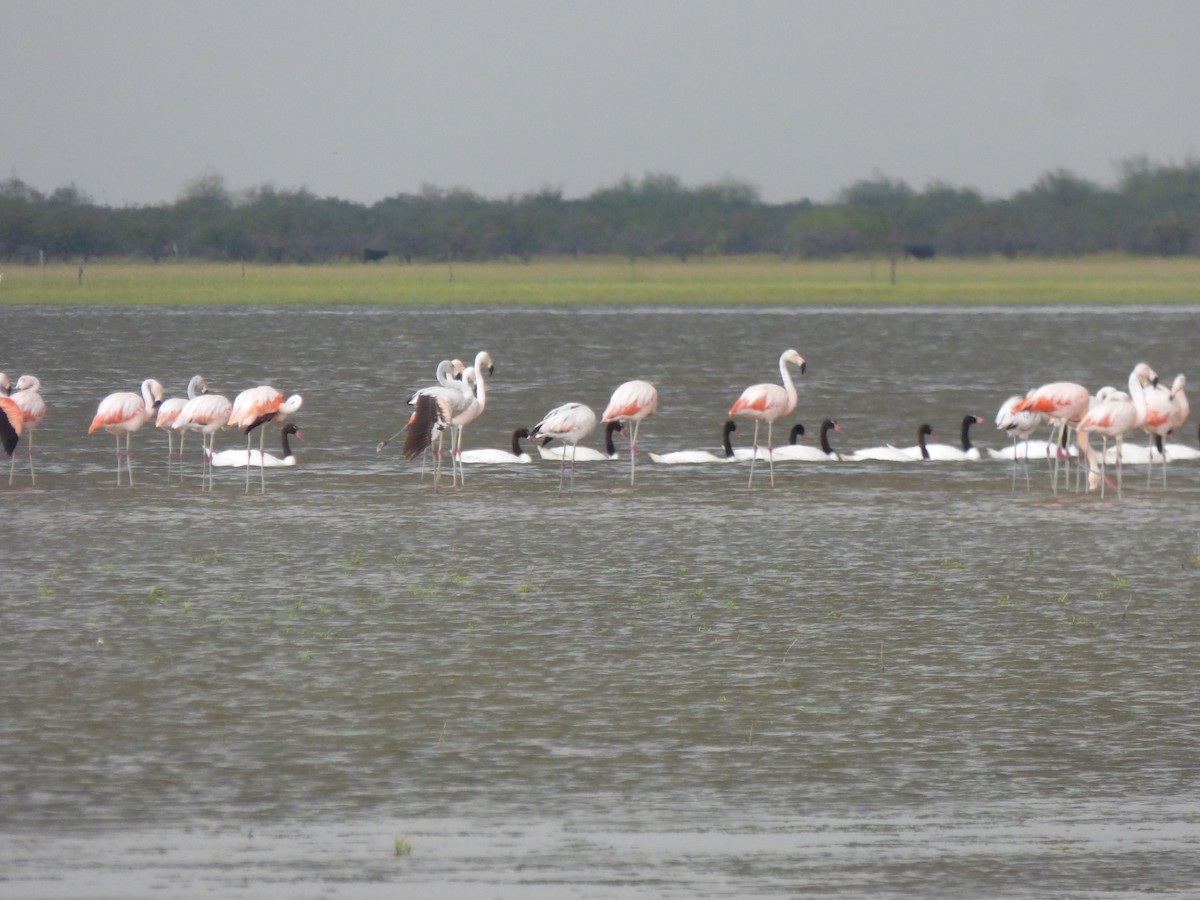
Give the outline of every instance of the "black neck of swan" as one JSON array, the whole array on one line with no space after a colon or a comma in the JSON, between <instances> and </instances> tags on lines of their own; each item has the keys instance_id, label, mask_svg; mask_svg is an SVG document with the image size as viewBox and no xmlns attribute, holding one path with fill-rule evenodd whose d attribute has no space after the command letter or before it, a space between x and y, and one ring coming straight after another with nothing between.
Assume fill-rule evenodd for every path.
<instances>
[{"instance_id":1,"label":"black neck of swan","mask_svg":"<svg viewBox=\"0 0 1200 900\"><path fill-rule=\"evenodd\" d=\"M798 441L798 439L806 433L803 424L797 423L792 428L789 435L789 445L795 445Z\"/></svg>"},{"instance_id":2,"label":"black neck of swan","mask_svg":"<svg viewBox=\"0 0 1200 900\"><path fill-rule=\"evenodd\" d=\"M519 458L523 455L523 451L520 445L520 441L524 438L529 437L529 431L525 428L519 428L514 431L512 437L512 455Z\"/></svg>"},{"instance_id":3,"label":"black neck of swan","mask_svg":"<svg viewBox=\"0 0 1200 900\"><path fill-rule=\"evenodd\" d=\"M973 448L970 440L969 431L970 427L977 422L977 417L973 415L968 415L963 418L961 426L961 438L962 448L964 452L968 452Z\"/></svg>"},{"instance_id":4,"label":"black neck of swan","mask_svg":"<svg viewBox=\"0 0 1200 900\"><path fill-rule=\"evenodd\" d=\"M917 436L918 444L923 459L928 460L931 458L926 446L926 436L933 434L932 428L928 424L924 424L918 429Z\"/></svg>"},{"instance_id":5,"label":"black neck of swan","mask_svg":"<svg viewBox=\"0 0 1200 900\"><path fill-rule=\"evenodd\" d=\"M283 459L287 459L291 454L288 437L290 433L295 433L296 430L294 426L287 426L281 430L281 440Z\"/></svg>"},{"instance_id":6,"label":"black neck of swan","mask_svg":"<svg viewBox=\"0 0 1200 900\"><path fill-rule=\"evenodd\" d=\"M830 445L828 437L828 431L832 428L836 428L836 422L831 419L827 419L822 422L819 434L820 442L820 446L823 453L829 455L834 452Z\"/></svg>"},{"instance_id":7,"label":"black neck of swan","mask_svg":"<svg viewBox=\"0 0 1200 900\"><path fill-rule=\"evenodd\" d=\"M612 458L616 453L616 449L614 443L613 436L614 432L620 429L621 425L620 420L615 420L607 423L605 434L605 446L607 455Z\"/></svg>"},{"instance_id":8,"label":"black neck of swan","mask_svg":"<svg viewBox=\"0 0 1200 900\"><path fill-rule=\"evenodd\" d=\"M727 420L723 427L722 443L724 451L725 458L731 458L735 455L731 442L731 435L737 428L736 423L732 420Z\"/></svg>"}]
</instances>

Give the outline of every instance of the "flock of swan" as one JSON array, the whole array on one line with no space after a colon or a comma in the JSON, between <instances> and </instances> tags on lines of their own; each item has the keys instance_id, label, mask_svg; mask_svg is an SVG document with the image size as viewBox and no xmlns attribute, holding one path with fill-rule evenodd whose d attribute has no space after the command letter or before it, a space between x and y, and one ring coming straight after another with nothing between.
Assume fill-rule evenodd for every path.
<instances>
[{"instance_id":1,"label":"flock of swan","mask_svg":"<svg viewBox=\"0 0 1200 900\"><path fill-rule=\"evenodd\" d=\"M1076 460L1087 472L1087 490L1115 486L1120 496L1123 463L1160 464L1165 485L1167 460L1200 458L1200 450L1163 440L1185 424L1190 412L1182 374L1167 389L1144 361L1130 371L1127 392L1108 386L1091 395L1083 385L1056 381L1004 401L995 418L997 428L1011 436L1011 447L986 451L989 458L1013 460L1014 487L1017 461L1040 457L1052 461L1051 487L1058 492L1060 460L1069 485L1069 464ZM533 427L514 430L510 449L464 449L463 431L487 410L487 379L495 369L489 353L480 350L469 367L457 359L439 362L434 383L413 393L408 402L414 409L402 429L376 447L377 453L403 434L403 455L412 461L436 449L434 483L440 478L445 438L449 434L452 484L465 480L463 464L529 463L532 459L522 442L531 441L542 458L560 461L559 492L564 488L568 461L573 485L576 462L617 459L615 432L629 439L630 483L635 483L639 426L658 411L658 389L641 379L620 384L599 417L588 405L572 401L549 410ZM165 399L162 383L147 378L138 392L115 392L101 400L88 432L103 430L116 436L117 484L122 482L122 461L131 487L130 436L151 420L168 434L168 461L176 459L174 437L178 432L180 460L186 432L200 432L203 448L202 487L213 490L213 467L245 467L247 493L250 488L250 469L259 467L261 490L265 492L265 468L296 464L288 439L303 435L290 418L301 408L303 400L266 384L243 391L232 400L209 391L203 376L192 376L185 397ZM780 383L766 382L747 387L732 405L722 429L722 452L691 450L648 454L655 465L683 465L750 461L749 486L753 486L756 464L766 462L773 486L775 461L868 461L977 460L983 457L970 440L970 428L985 421L973 413L962 418L959 445L932 443L933 429L924 423L917 430L915 446L883 446L842 453L831 446L828 432L842 429L833 418L821 422L818 448L798 443L805 426L792 425L787 445L774 446L774 422L794 412L798 398L790 366L804 374L807 362L792 348L779 357ZM15 475L17 442L26 432L31 481L36 478L33 468L33 434L46 412L37 377L23 374L14 385L0 372L0 444L11 458L10 485ZM239 428L247 435L247 448L215 452L215 434L229 428ZM755 422L751 447L733 448L737 416ZM269 455L263 447L266 424L280 425L281 456ZM580 445L601 422L604 427L604 452ZM1150 436L1146 448L1124 444L1127 436L1142 430ZM1049 440L1033 440L1034 432L1048 424L1052 428ZM1099 454L1090 445L1093 434L1102 440ZM761 424L766 423L766 446L759 444ZM259 429L259 448L252 447L252 431ZM1116 466L1116 485L1106 470Z\"/></svg>"}]
</instances>

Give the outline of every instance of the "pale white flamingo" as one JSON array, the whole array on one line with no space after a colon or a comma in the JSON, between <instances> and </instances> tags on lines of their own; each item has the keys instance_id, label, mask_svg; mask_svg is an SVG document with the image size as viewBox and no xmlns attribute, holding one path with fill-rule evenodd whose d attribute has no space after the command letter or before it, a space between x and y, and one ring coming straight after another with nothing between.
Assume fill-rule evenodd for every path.
<instances>
[{"instance_id":1,"label":"pale white flamingo","mask_svg":"<svg viewBox=\"0 0 1200 900\"><path fill-rule=\"evenodd\" d=\"M228 449L211 455L210 462L212 467L229 467L233 468L258 466L267 467L288 467L295 466L297 462L289 443L289 435L295 435L299 440L303 440L302 432L294 422L289 422L280 430L281 438L281 455L261 454L259 450Z\"/></svg>"},{"instance_id":2,"label":"pale white flamingo","mask_svg":"<svg viewBox=\"0 0 1200 900\"><path fill-rule=\"evenodd\" d=\"M11 382L6 373L0 372L0 396L10 396L13 390Z\"/></svg>"},{"instance_id":3,"label":"pale white flamingo","mask_svg":"<svg viewBox=\"0 0 1200 900\"><path fill-rule=\"evenodd\" d=\"M227 397L217 394L202 393L187 402L174 421L172 427L179 431L192 430L200 431L202 438L202 486L206 478L210 492L213 488L212 460L215 450L215 436L217 431L229 428L233 406Z\"/></svg>"},{"instance_id":4,"label":"pale white flamingo","mask_svg":"<svg viewBox=\"0 0 1200 900\"><path fill-rule=\"evenodd\" d=\"M658 394L656 388L647 381L635 380L623 383L615 389L606 408L601 417L603 423L620 422L632 425L630 440L631 486L635 483L635 473L637 438L641 422L656 413L658 406Z\"/></svg>"},{"instance_id":5,"label":"pale white flamingo","mask_svg":"<svg viewBox=\"0 0 1200 900\"><path fill-rule=\"evenodd\" d=\"M189 401L199 395L207 392L207 385L202 375L194 375L189 381L186 390L187 397L173 397L166 399L160 404L155 423L156 427L165 431L168 437L168 469L174 460L174 431L172 424L179 413ZM183 445L186 431L181 431L179 456L181 480L182 480Z\"/></svg>"},{"instance_id":6,"label":"pale white flamingo","mask_svg":"<svg viewBox=\"0 0 1200 900\"><path fill-rule=\"evenodd\" d=\"M768 422L767 449L770 462L771 483L774 487L773 462L771 458L773 422L781 416L788 415L796 408L797 392L788 368L788 363L796 365L801 373L806 372L806 362L793 348L780 355L779 366L782 384L764 383L753 385L745 389L729 411L730 416L737 415L752 418L755 422L755 433L753 441L755 456L751 458L751 467L748 487L752 487L755 461L757 456L759 424L763 421Z\"/></svg>"},{"instance_id":7,"label":"pale white flamingo","mask_svg":"<svg viewBox=\"0 0 1200 900\"><path fill-rule=\"evenodd\" d=\"M450 425L452 429L452 472L457 458L460 483L465 484L465 476L461 463L461 457L465 427L482 415L486 408L486 377L494 373L494 366L491 356L485 351L478 351L473 365L469 370L472 374L468 384L473 386L474 390L465 408L450 419Z\"/></svg>"},{"instance_id":8,"label":"pale white flamingo","mask_svg":"<svg viewBox=\"0 0 1200 900\"><path fill-rule=\"evenodd\" d=\"M445 431L453 428L452 421L466 411L476 400L475 393L464 380L457 380L455 373L461 363L455 360L443 360L437 367L437 385L418 389L407 402L415 408L405 427L405 439L401 453L406 459L413 460L431 448L434 438L439 442L434 480L435 486L440 482L441 457ZM455 476L456 464L454 460L455 434L451 429L452 480Z\"/></svg>"},{"instance_id":9,"label":"pale white flamingo","mask_svg":"<svg viewBox=\"0 0 1200 900\"><path fill-rule=\"evenodd\" d=\"M735 461L736 457L731 441L731 435L737 428L736 422L728 419L724 424L722 431L722 441L723 453L718 455L706 450L675 451L662 454L649 453L650 459L657 464L673 465L684 464L701 464L719 462L723 463Z\"/></svg>"},{"instance_id":10,"label":"pale white flamingo","mask_svg":"<svg viewBox=\"0 0 1200 900\"><path fill-rule=\"evenodd\" d=\"M47 412L47 407L40 393L40 380L35 376L26 373L18 379L14 391L10 396L20 409L24 418L24 431L28 432L27 452L30 470L31 484L36 484L34 465L34 432ZM10 468L10 486L14 479L16 458L14 454Z\"/></svg>"},{"instance_id":11,"label":"pale white flamingo","mask_svg":"<svg viewBox=\"0 0 1200 900\"><path fill-rule=\"evenodd\" d=\"M140 429L155 413L163 398L163 386L155 379L145 379L142 384L142 395L131 392L114 392L101 401L88 431L89 435L101 428L116 437L117 483L120 487L121 435L125 434L125 455L130 486L133 486L130 443L132 433Z\"/></svg>"},{"instance_id":12,"label":"pale white flamingo","mask_svg":"<svg viewBox=\"0 0 1200 900\"><path fill-rule=\"evenodd\" d=\"M1021 395L1013 395L1006 399L997 412L995 422L997 429L1004 431L1008 434L1012 442L1010 447L999 450L988 449L987 453L991 459L1011 459L1013 463L1011 491L1015 491L1018 461L1023 458L1028 491L1029 487L1028 458L1031 451L1038 455L1048 455L1051 445L1044 440L1034 443L1029 440L1037 429L1047 422L1047 417L1042 413L1029 410L1014 412L1013 407L1024 399Z\"/></svg>"},{"instance_id":13,"label":"pale white flamingo","mask_svg":"<svg viewBox=\"0 0 1200 900\"><path fill-rule=\"evenodd\" d=\"M613 435L622 429L620 421L606 423L604 431L604 441L605 447L603 451L588 447L547 446L548 439L544 439L537 444L537 449L541 459L561 461L566 454L570 454L573 462L591 462L614 461L619 459L619 454L616 449Z\"/></svg>"},{"instance_id":14,"label":"pale white flamingo","mask_svg":"<svg viewBox=\"0 0 1200 900\"><path fill-rule=\"evenodd\" d=\"M819 431L819 448L797 443L798 438L805 433L803 425L797 424L793 426L788 445L775 448L772 453L773 458L780 461L834 461L841 460L842 456L830 446L829 431L842 432L842 428L836 420L827 417L821 424Z\"/></svg>"},{"instance_id":15,"label":"pale white flamingo","mask_svg":"<svg viewBox=\"0 0 1200 900\"><path fill-rule=\"evenodd\" d=\"M595 412L589 407L577 402L571 402L552 409L530 430L530 440L538 440L542 438L559 441L572 447L572 473L571 486L573 490L575 462L575 451L579 442L588 436L594 429L597 421ZM560 466L560 481L558 490L561 494L564 479L566 456L564 452Z\"/></svg>"},{"instance_id":16,"label":"pale white flamingo","mask_svg":"<svg viewBox=\"0 0 1200 900\"><path fill-rule=\"evenodd\" d=\"M1079 447L1089 467L1088 489L1092 491L1099 483L1102 498L1107 478L1105 470L1108 437L1115 438L1117 455L1118 497L1122 494L1123 468L1120 462L1121 450L1126 432L1140 427L1145 422L1147 407L1145 385L1157 385L1157 376L1146 363L1138 363L1130 373L1128 396L1116 391L1093 406L1080 418L1077 428ZM1104 440L1099 463L1090 452L1089 437L1091 433L1100 434Z\"/></svg>"},{"instance_id":17,"label":"pale white flamingo","mask_svg":"<svg viewBox=\"0 0 1200 900\"><path fill-rule=\"evenodd\" d=\"M530 433L528 429L523 427L515 430L512 434L511 452L506 450L489 448L482 448L462 451L459 456L460 462L475 464L526 464L532 461L531 457L521 445L521 441L529 437Z\"/></svg>"},{"instance_id":18,"label":"pale white flamingo","mask_svg":"<svg viewBox=\"0 0 1200 900\"><path fill-rule=\"evenodd\" d=\"M241 428L247 436L247 455L250 450L250 431L268 423L283 425L285 420L301 408L304 399L298 394L285 398L283 393L268 384L242 391L234 400L228 420L229 427ZM263 453L264 431L260 431L260 472L261 492L265 494L265 466L261 462ZM251 466L247 466L246 492L249 493L249 474Z\"/></svg>"},{"instance_id":19,"label":"pale white flamingo","mask_svg":"<svg viewBox=\"0 0 1200 900\"><path fill-rule=\"evenodd\" d=\"M1091 403L1091 397L1086 388L1077 383L1062 381L1045 384L1032 390L1011 408L1013 413L1029 411L1044 414L1053 424L1050 443L1052 447L1059 447L1064 443L1063 434L1087 412ZM1052 488L1057 493L1057 480L1059 459L1068 457L1057 449L1054 453L1054 464L1052 476ZM1066 478L1069 484L1069 468Z\"/></svg>"}]
</instances>

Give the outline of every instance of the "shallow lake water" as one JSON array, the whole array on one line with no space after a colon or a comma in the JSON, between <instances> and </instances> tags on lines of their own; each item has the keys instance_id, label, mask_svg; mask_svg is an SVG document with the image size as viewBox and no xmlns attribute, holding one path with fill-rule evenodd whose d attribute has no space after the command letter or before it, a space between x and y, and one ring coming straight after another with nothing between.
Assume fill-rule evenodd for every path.
<instances>
[{"instance_id":1,"label":"shallow lake water","mask_svg":"<svg viewBox=\"0 0 1200 900\"><path fill-rule=\"evenodd\" d=\"M7 308L0 370L39 374L50 412L36 436L36 487L19 452L16 484L0 484L4 528L0 596L0 897L774 897L1193 896L1200 879L1200 462L1172 461L1166 486L1147 486L1145 466L1126 466L1123 497L1050 490L1045 460L1014 477L1010 462L781 462L747 489L748 463L660 467L647 453L718 447L724 414L746 384L777 380L779 353L794 346L808 361L792 423L839 419L838 449L912 443L922 421L953 444L964 413L986 417L972 432L978 447L1007 446L991 420L1004 398L1050 380L1123 385L1134 363L1147 360L1165 380L1194 370L1196 312L1186 309L146 308ZM602 409L616 384L639 377L658 384L661 410L640 431L637 487L629 487L628 459L578 465L574 491L558 495L558 463L469 467L465 487L435 489L420 465L374 447L404 424L408 392L431 381L437 360L481 349L496 360L484 417L467 430L467 447L507 447L511 431L570 399ZM194 436L182 480L169 478L165 435L150 427L134 436L134 488L117 487L112 437L85 433L100 397L156 377L176 396L195 372L228 396L261 382L304 395L297 467L266 472L266 493L244 491L244 472L218 469L213 493L201 492ZM1194 424L1177 440L1196 446Z\"/></svg>"}]
</instances>

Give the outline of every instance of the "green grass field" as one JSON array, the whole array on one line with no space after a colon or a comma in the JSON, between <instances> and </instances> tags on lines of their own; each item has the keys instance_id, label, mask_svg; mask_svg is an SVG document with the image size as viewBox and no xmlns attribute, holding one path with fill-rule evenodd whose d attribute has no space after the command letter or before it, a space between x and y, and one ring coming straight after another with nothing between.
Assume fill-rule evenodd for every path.
<instances>
[{"instance_id":1,"label":"green grass field","mask_svg":"<svg viewBox=\"0 0 1200 900\"><path fill-rule=\"evenodd\" d=\"M514 262L437 264L355 263L317 266L106 262L38 267L8 264L0 268L0 305L26 304L169 305L194 304L574 304L578 303L649 304L1200 304L1200 259L1149 259L1106 256L1066 260L967 260L901 261L893 285L886 258L825 262L789 261L771 257L703 259L691 262L557 259Z\"/></svg>"}]
</instances>

